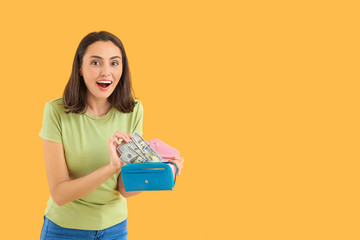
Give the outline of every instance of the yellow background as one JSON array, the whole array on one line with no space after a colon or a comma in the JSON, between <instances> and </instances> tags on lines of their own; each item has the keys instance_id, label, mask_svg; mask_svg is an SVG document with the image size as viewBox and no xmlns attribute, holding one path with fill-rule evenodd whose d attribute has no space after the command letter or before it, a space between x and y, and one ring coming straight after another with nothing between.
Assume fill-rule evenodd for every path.
<instances>
[{"instance_id":1,"label":"yellow background","mask_svg":"<svg viewBox=\"0 0 360 240\"><path fill-rule=\"evenodd\" d=\"M103 30L112 32L123 41L129 60L136 97L142 100L144 107L144 137L148 140L156 137L180 150L185 159L184 169L176 184L175 191L147 192L128 199L129 216L128 221L129 239L315 239L360 239L359 182L359 58L359 5L354 1L158 1L38 1L2 0L0 9L1 31L0 45L1 87L1 201L1 239L39 239L44 211L49 194L39 131L45 102L61 96L70 75L74 54L81 39L89 32Z\"/></svg>"}]
</instances>

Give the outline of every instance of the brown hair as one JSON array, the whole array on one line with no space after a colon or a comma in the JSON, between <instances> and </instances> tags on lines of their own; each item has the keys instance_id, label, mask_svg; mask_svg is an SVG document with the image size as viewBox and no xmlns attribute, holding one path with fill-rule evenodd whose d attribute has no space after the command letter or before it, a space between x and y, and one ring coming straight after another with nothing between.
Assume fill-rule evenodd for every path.
<instances>
[{"instance_id":1,"label":"brown hair","mask_svg":"<svg viewBox=\"0 0 360 240\"><path fill-rule=\"evenodd\" d=\"M84 113L85 111L87 87L86 86L84 80L79 71L86 51L88 46L97 41L111 41L120 49L122 57L122 63L123 71L119 82L112 94L108 98L108 102L119 111L125 113L132 112L136 103L133 97L133 92L128 61L123 44L117 36L105 31L91 32L82 39L76 51L70 78L65 88L63 95L63 101L68 113Z\"/></svg>"}]
</instances>

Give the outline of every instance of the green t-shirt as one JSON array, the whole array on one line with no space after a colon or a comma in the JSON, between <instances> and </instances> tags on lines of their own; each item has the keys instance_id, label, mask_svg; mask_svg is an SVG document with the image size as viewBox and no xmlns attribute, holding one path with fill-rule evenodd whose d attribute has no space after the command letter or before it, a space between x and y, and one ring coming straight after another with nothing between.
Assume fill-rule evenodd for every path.
<instances>
[{"instance_id":1,"label":"green t-shirt","mask_svg":"<svg viewBox=\"0 0 360 240\"><path fill-rule=\"evenodd\" d=\"M67 165L71 179L79 178L87 175L109 163L110 159L108 151L108 140L118 130L131 134L135 131L142 135L143 108L140 100L134 100L137 102L132 113L122 113L112 107L107 114L102 116L94 116L86 112L85 114L65 113L65 109L61 97L50 102L46 103L43 118L43 125L39 135L44 139L63 144L65 155ZM63 227L87 230L100 230L114 225L121 222L127 218L127 207L126 200L117 190L117 179L121 171L119 171L91 193L77 200L68 203L62 206L57 205L50 195L45 213L48 218L57 224Z\"/></svg>"}]
</instances>

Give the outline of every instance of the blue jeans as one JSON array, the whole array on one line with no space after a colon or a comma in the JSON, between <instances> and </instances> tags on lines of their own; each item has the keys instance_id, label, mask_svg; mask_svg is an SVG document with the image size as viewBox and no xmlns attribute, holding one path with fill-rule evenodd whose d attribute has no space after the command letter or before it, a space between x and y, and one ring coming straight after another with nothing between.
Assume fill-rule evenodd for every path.
<instances>
[{"instance_id":1,"label":"blue jeans","mask_svg":"<svg viewBox=\"0 0 360 240\"><path fill-rule=\"evenodd\" d=\"M61 239L70 240L87 240L85 239L92 240L128 240L127 223L127 219L120 223L108 228L101 230L82 230L78 229L64 228L56 224L50 220L44 215L44 223L42 228L40 240L57 240Z\"/></svg>"}]
</instances>

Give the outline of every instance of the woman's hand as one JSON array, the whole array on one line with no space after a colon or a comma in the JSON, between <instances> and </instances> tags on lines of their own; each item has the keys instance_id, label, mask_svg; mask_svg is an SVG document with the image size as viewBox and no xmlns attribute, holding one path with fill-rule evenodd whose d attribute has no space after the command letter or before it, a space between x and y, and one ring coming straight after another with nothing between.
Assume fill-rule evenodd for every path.
<instances>
[{"instance_id":1,"label":"woman's hand","mask_svg":"<svg viewBox=\"0 0 360 240\"><path fill-rule=\"evenodd\" d=\"M177 168L177 175L180 176L181 170L183 168L184 158L179 156L180 157L174 157L170 159L167 160L170 162L172 162L176 164Z\"/></svg>"},{"instance_id":2,"label":"woman's hand","mask_svg":"<svg viewBox=\"0 0 360 240\"><path fill-rule=\"evenodd\" d=\"M132 137L131 135L121 131L117 131L109 140L108 145L108 149L110 157L110 162L108 165L111 170L114 174L119 171L124 164L123 163L119 158L120 158L121 154L117 151L117 147L121 144L119 144L119 139L121 139L125 141L126 142L130 142Z\"/></svg>"}]
</instances>

